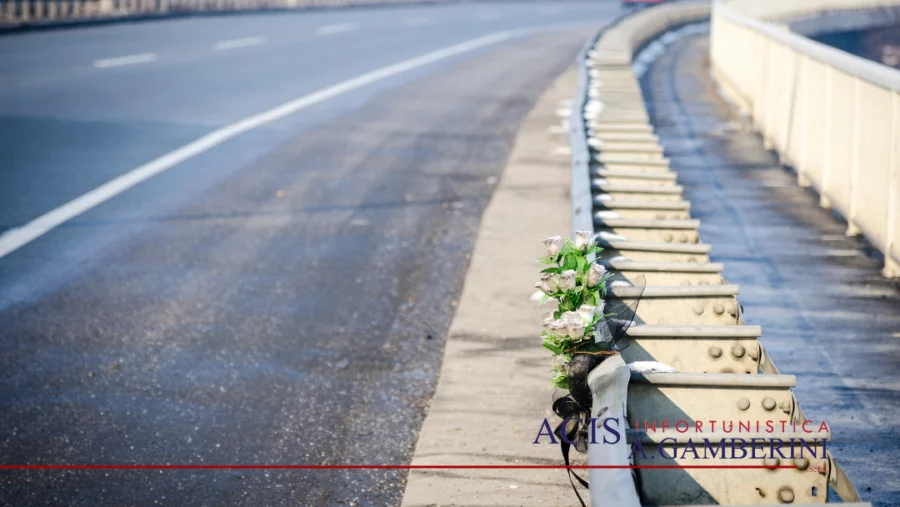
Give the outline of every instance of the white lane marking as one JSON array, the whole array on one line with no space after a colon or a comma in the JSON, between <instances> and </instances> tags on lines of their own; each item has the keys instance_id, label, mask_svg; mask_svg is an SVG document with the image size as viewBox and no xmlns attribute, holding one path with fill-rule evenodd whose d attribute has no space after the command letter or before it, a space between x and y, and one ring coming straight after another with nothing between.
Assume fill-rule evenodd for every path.
<instances>
[{"instance_id":1,"label":"white lane marking","mask_svg":"<svg viewBox=\"0 0 900 507\"><path fill-rule=\"evenodd\" d=\"M217 42L214 46L214 50L227 50L240 48L264 44L266 40L264 37L258 36L251 37L248 37L228 40Z\"/></svg>"},{"instance_id":2,"label":"white lane marking","mask_svg":"<svg viewBox=\"0 0 900 507\"><path fill-rule=\"evenodd\" d=\"M190 143L131 170L56 208L20 227L9 229L0 235L0 258L40 237L56 227L152 177L184 161L203 153L228 140L241 134L280 119L309 107L365 86L427 65L442 60L515 38L529 32L527 28L496 33L444 48L364 74L297 98L265 111L212 131Z\"/></svg>"},{"instance_id":3,"label":"white lane marking","mask_svg":"<svg viewBox=\"0 0 900 507\"><path fill-rule=\"evenodd\" d=\"M357 23L338 23L340 24L325 25L317 28L317 33L320 35L327 35L340 33L352 31L357 30L359 27Z\"/></svg>"},{"instance_id":4,"label":"white lane marking","mask_svg":"<svg viewBox=\"0 0 900 507\"><path fill-rule=\"evenodd\" d=\"M92 63L95 68L105 68L151 62L157 60L158 56L154 53L143 53L139 54L96 60Z\"/></svg>"},{"instance_id":5,"label":"white lane marking","mask_svg":"<svg viewBox=\"0 0 900 507\"><path fill-rule=\"evenodd\" d=\"M414 17L410 18L406 18L404 21L404 25L409 26L423 26L430 25L434 23L433 19L429 17Z\"/></svg>"}]
</instances>

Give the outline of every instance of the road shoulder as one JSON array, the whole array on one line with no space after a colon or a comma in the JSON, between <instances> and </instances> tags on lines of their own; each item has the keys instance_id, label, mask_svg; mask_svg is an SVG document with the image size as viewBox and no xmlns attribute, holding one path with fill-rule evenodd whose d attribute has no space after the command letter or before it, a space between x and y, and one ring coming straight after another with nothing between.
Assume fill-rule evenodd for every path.
<instances>
[{"instance_id":1,"label":"road shoulder","mask_svg":"<svg viewBox=\"0 0 900 507\"><path fill-rule=\"evenodd\" d=\"M545 416L553 422L549 384L551 357L540 345L537 333L542 311L530 298L539 267L535 259L543 253L541 238L552 235L567 235L570 227L569 204L570 167L568 157L551 152L567 140L547 129L560 122L556 114L560 100L570 98L577 76L571 68L554 81L523 122L499 186L485 212L457 311L448 335L438 386L417 443L412 465L484 465L561 464L559 449L543 440L543 444L533 444ZM573 493L563 470L491 470L437 469L410 471L402 505L529 505L565 501Z\"/></svg>"}]
</instances>

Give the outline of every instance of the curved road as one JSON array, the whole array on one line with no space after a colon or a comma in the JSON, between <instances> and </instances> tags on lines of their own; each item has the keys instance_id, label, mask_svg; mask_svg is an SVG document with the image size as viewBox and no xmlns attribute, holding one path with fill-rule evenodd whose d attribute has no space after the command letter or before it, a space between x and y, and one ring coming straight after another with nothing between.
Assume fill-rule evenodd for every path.
<instances>
[{"instance_id":1,"label":"curved road","mask_svg":"<svg viewBox=\"0 0 900 507\"><path fill-rule=\"evenodd\" d=\"M0 463L9 464L390 464L407 463L438 372L443 343L482 213L500 175L519 121L595 28L618 12L617 2L537 1L200 17L0 36L0 359ZM3 471L0 475L0 505L388 505L400 502L405 473L388 471ZM147 162L158 174L140 182L114 178L147 175Z\"/></svg>"}]
</instances>

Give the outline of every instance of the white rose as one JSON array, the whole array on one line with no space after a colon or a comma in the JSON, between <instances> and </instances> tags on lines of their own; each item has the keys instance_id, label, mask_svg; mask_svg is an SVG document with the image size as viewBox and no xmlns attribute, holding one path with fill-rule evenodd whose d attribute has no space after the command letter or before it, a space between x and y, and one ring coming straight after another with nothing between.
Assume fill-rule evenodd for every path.
<instances>
[{"instance_id":1,"label":"white rose","mask_svg":"<svg viewBox=\"0 0 900 507\"><path fill-rule=\"evenodd\" d=\"M606 272L605 267L595 262L592 262L588 274L587 279L589 287L595 287L600 283L601 279Z\"/></svg>"},{"instance_id":2,"label":"white rose","mask_svg":"<svg viewBox=\"0 0 900 507\"><path fill-rule=\"evenodd\" d=\"M548 256L554 259L559 255L562 243L562 238L559 236L553 236L542 240L546 247L547 256Z\"/></svg>"},{"instance_id":3,"label":"white rose","mask_svg":"<svg viewBox=\"0 0 900 507\"><path fill-rule=\"evenodd\" d=\"M548 326L548 331L551 336L558 337L565 337L567 334L567 322L562 319L558 319L551 322Z\"/></svg>"},{"instance_id":4,"label":"white rose","mask_svg":"<svg viewBox=\"0 0 900 507\"><path fill-rule=\"evenodd\" d=\"M541 279L534 286L539 289L546 294L550 294L556 291L559 286L560 282L560 276L555 273L541 273Z\"/></svg>"},{"instance_id":5,"label":"white rose","mask_svg":"<svg viewBox=\"0 0 900 507\"><path fill-rule=\"evenodd\" d=\"M601 298L598 304L594 309L594 313L601 316L601 317L604 315L606 300L602 299Z\"/></svg>"},{"instance_id":6,"label":"white rose","mask_svg":"<svg viewBox=\"0 0 900 507\"><path fill-rule=\"evenodd\" d=\"M581 251L584 252L594 244L594 236L593 232L587 231L575 231L575 247Z\"/></svg>"},{"instance_id":7,"label":"white rose","mask_svg":"<svg viewBox=\"0 0 900 507\"><path fill-rule=\"evenodd\" d=\"M566 291L575 289L576 283L576 272L573 270L567 270L562 272L559 276L558 282L558 286L559 290L564 292Z\"/></svg>"},{"instance_id":8,"label":"white rose","mask_svg":"<svg viewBox=\"0 0 900 507\"><path fill-rule=\"evenodd\" d=\"M595 306L585 304L580 307L577 312L580 317L585 324L589 324L592 321L595 310Z\"/></svg>"},{"instance_id":9,"label":"white rose","mask_svg":"<svg viewBox=\"0 0 900 507\"><path fill-rule=\"evenodd\" d=\"M585 329L585 324L583 319L578 312L573 312L569 311L564 313L561 318L566 324L566 328L568 336L577 341L583 338Z\"/></svg>"},{"instance_id":10,"label":"white rose","mask_svg":"<svg viewBox=\"0 0 900 507\"><path fill-rule=\"evenodd\" d=\"M548 312L543 315L543 326L544 328L549 330L549 326L554 320L553 316L553 312Z\"/></svg>"}]
</instances>

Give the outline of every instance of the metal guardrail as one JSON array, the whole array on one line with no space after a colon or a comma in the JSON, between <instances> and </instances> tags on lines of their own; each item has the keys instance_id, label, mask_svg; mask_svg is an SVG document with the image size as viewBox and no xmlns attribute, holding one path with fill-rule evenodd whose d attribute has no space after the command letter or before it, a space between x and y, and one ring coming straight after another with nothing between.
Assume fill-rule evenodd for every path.
<instances>
[{"instance_id":1,"label":"metal guardrail","mask_svg":"<svg viewBox=\"0 0 900 507\"><path fill-rule=\"evenodd\" d=\"M712 16L711 51L712 73L730 99L749 112L769 147L778 151L783 162L796 170L800 185L814 187L820 194L822 207L838 209L848 222L848 235L864 234L885 256L884 276L900 277L900 71L855 56L790 32L782 26L751 18L731 9L732 3L715 5Z\"/></svg>"},{"instance_id":2,"label":"metal guardrail","mask_svg":"<svg viewBox=\"0 0 900 507\"><path fill-rule=\"evenodd\" d=\"M585 55L585 78L578 89L572 119L574 148L582 145L588 152L573 157L573 199L575 185L584 185L588 174L595 177L590 198L576 206L590 206L598 241L605 249L598 260L612 269L624 284L653 279L646 287L613 286L612 293L626 303L640 299L633 326L628 329L621 358L604 360L588 377L596 403L621 401L622 379L612 379L613 371L633 361L657 361L674 367L677 373L632 374L627 386L627 415L630 425L638 421L807 420L792 391L797 378L779 373L759 340L763 329L744 323L739 299L740 287L726 282L721 264L709 263L709 246L700 242L699 221L690 219L690 203L684 199L668 160L657 155L659 146L645 110L640 84L631 67L632 52L671 27L702 20L709 12L709 4L683 3L646 10L607 30ZM782 463L775 459L749 460L766 466L791 465L784 468L759 469L649 468L637 470L636 484L642 502L653 505L729 504L733 505L816 504L828 502L830 486L844 502L859 502L859 495L831 454L825 454L821 438L831 439L829 431L790 434L820 451L815 457L807 456ZM591 470L591 495L595 505L637 505L625 490L631 483L621 476L613 486L609 470ZM667 446L671 454L690 445L684 432L628 431L628 441ZM682 454L675 462L680 465L735 465L732 459L699 459ZM635 465L661 465L658 460L635 455ZM589 463L602 463L599 452L589 445ZM704 433L710 441L724 441L728 434ZM762 432L744 438L772 438ZM576 128L582 128L580 140L574 136Z\"/></svg>"},{"instance_id":3,"label":"metal guardrail","mask_svg":"<svg viewBox=\"0 0 900 507\"><path fill-rule=\"evenodd\" d=\"M195 13L241 11L301 9L315 7L337 7L385 4L426 3L438 3L448 0L5 0L0 3L0 29L28 25L35 25L72 22L123 19L169 15L179 13Z\"/></svg>"}]
</instances>

